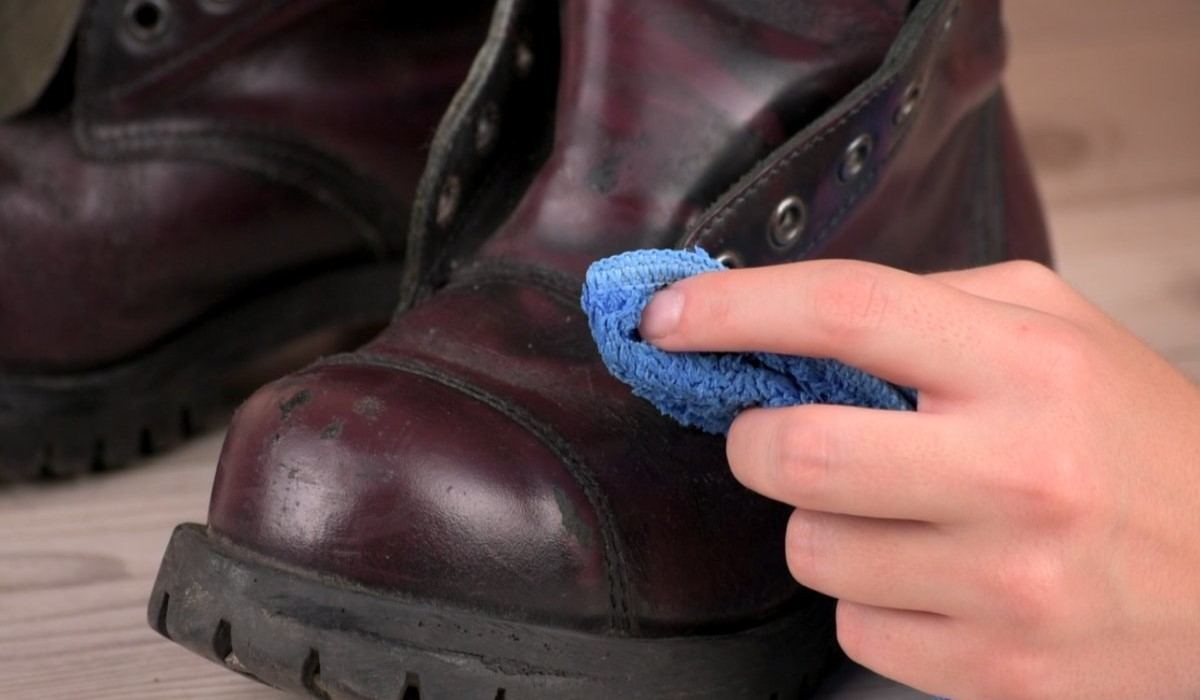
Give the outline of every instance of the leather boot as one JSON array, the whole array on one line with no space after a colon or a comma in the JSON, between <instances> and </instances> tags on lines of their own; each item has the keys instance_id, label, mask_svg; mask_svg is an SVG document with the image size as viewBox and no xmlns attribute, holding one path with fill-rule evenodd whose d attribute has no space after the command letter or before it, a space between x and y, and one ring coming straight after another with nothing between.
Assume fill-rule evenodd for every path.
<instances>
[{"instance_id":1,"label":"leather boot","mask_svg":"<svg viewBox=\"0 0 1200 700\"><path fill-rule=\"evenodd\" d=\"M228 435L216 477L207 526L183 525L172 538L150 602L149 621L161 634L230 669L318 698L796 698L810 688L835 652L831 601L797 586L786 571L782 541L789 509L747 492L729 475L721 439L676 426L605 373L578 305L582 271L590 260L629 248L699 245L735 265L759 265L822 256L857 257L926 272L1018 257L1047 260L1045 231L999 81L1005 52L996 0L845 1L563 0L556 23L545 20L556 5L530 0L502 0L491 35L456 106L440 130L414 215L408 281L417 302L374 341L354 353L331 357L262 389L243 405ZM516 150L528 157L500 162L474 155L481 127L528 118L500 106L509 85L525 79L557 94L554 126ZM444 235L487 238L479 255L468 261L430 248Z\"/></svg>"},{"instance_id":2,"label":"leather boot","mask_svg":"<svg viewBox=\"0 0 1200 700\"><path fill-rule=\"evenodd\" d=\"M310 333L385 323L398 298L404 225L434 130L484 38L491 5L481 0L410 4L381 1L93 0L86 5L70 52L37 105L0 124L0 479L72 473L113 465L175 441L241 398L239 377L257 372L281 346Z\"/></svg>"}]
</instances>

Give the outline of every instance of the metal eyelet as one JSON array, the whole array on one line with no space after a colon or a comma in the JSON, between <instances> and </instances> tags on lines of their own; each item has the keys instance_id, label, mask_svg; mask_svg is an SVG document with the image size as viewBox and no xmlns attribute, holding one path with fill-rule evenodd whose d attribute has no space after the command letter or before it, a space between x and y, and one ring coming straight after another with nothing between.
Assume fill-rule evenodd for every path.
<instances>
[{"instance_id":1,"label":"metal eyelet","mask_svg":"<svg viewBox=\"0 0 1200 700\"><path fill-rule=\"evenodd\" d=\"M149 43L159 39L166 34L173 20L173 9L168 0L128 0L123 8L124 30L134 39L143 43Z\"/></svg>"},{"instance_id":2,"label":"metal eyelet","mask_svg":"<svg viewBox=\"0 0 1200 700\"><path fill-rule=\"evenodd\" d=\"M489 102L481 108L475 126L475 145L477 153L484 155L488 153L496 142L498 134L500 113L497 104L493 102Z\"/></svg>"},{"instance_id":3,"label":"metal eyelet","mask_svg":"<svg viewBox=\"0 0 1200 700\"><path fill-rule=\"evenodd\" d=\"M438 197L435 220L439 227L446 228L453 220L458 210L462 189L460 177L452 175L445 180Z\"/></svg>"},{"instance_id":4,"label":"metal eyelet","mask_svg":"<svg viewBox=\"0 0 1200 700\"><path fill-rule=\"evenodd\" d=\"M523 78L529 76L532 71L534 65L535 57L533 50L527 41L522 40L517 43L515 50L514 63L517 74Z\"/></svg>"},{"instance_id":5,"label":"metal eyelet","mask_svg":"<svg viewBox=\"0 0 1200 700\"><path fill-rule=\"evenodd\" d=\"M844 182L849 182L858 177L865 168L874 147L874 142L870 134L862 134L853 140L847 148L844 154L839 172L840 179Z\"/></svg>"},{"instance_id":6,"label":"metal eyelet","mask_svg":"<svg viewBox=\"0 0 1200 700\"><path fill-rule=\"evenodd\" d=\"M904 124L912 117L916 110L922 96L923 89L920 81L914 81L909 84L904 93L901 102L896 111L893 118L894 124L898 126Z\"/></svg>"},{"instance_id":7,"label":"metal eyelet","mask_svg":"<svg viewBox=\"0 0 1200 700\"><path fill-rule=\"evenodd\" d=\"M233 11L241 2L241 0L198 0L198 4L202 9L211 14L223 14Z\"/></svg>"},{"instance_id":8,"label":"metal eyelet","mask_svg":"<svg viewBox=\"0 0 1200 700\"><path fill-rule=\"evenodd\" d=\"M735 252L731 250L725 250L717 255L714 259L725 267L730 269L734 269L744 267L744 262L740 256Z\"/></svg>"},{"instance_id":9,"label":"metal eyelet","mask_svg":"<svg viewBox=\"0 0 1200 700\"><path fill-rule=\"evenodd\" d=\"M769 229L770 238L773 245L779 248L786 248L791 246L800 238L808 223L808 209L804 201L799 196L789 196L780 202L776 208L770 220Z\"/></svg>"}]
</instances>

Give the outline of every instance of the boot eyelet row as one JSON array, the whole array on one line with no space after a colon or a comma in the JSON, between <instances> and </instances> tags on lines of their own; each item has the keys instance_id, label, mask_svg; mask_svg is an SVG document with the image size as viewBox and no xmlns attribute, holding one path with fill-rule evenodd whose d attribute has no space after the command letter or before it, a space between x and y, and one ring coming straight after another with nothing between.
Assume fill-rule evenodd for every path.
<instances>
[{"instance_id":1,"label":"boot eyelet row","mask_svg":"<svg viewBox=\"0 0 1200 700\"><path fill-rule=\"evenodd\" d=\"M477 156L485 157L491 153L499 139L501 113L499 105L493 101L485 104L479 108L474 124L474 149ZM441 230L449 227L458 213L463 193L462 177L453 173L447 177L442 185L434 212L434 222ZM535 55L528 38L523 38L517 40L512 49L512 68L518 78L524 79L529 77L534 67ZM238 2L241 0L214 0L218 2Z\"/></svg>"}]
</instances>

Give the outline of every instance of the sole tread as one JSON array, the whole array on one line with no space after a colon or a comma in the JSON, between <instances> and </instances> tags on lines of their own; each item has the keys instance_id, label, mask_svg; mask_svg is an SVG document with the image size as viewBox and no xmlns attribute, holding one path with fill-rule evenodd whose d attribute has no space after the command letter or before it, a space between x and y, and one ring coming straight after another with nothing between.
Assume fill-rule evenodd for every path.
<instances>
[{"instance_id":1,"label":"sole tread","mask_svg":"<svg viewBox=\"0 0 1200 700\"><path fill-rule=\"evenodd\" d=\"M309 276L291 285L216 311L135 358L98 370L58 374L11 374L0 371L0 483L65 478L115 469L175 446L226 415L247 394L284 371L305 364L321 354L364 340L366 329L376 329L390 319L398 297L399 264L360 264Z\"/></svg>"},{"instance_id":2,"label":"sole tread","mask_svg":"<svg viewBox=\"0 0 1200 700\"><path fill-rule=\"evenodd\" d=\"M148 612L150 624L163 635L219 664L272 686L311 697L364 700L556 700L567 697L579 700L646 700L664 698L696 700L797 700L809 693L835 656L830 605L801 607L759 627L728 635L656 639L614 637L505 621L480 613L420 605L319 577L301 575L213 537L199 526L181 526L172 537Z\"/></svg>"}]
</instances>

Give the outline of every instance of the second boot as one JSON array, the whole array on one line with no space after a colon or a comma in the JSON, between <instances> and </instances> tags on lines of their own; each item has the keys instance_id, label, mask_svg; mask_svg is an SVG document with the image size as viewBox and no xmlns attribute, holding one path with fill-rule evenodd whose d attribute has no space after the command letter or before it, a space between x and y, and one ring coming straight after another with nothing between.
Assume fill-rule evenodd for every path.
<instances>
[{"instance_id":1,"label":"second boot","mask_svg":"<svg viewBox=\"0 0 1200 700\"><path fill-rule=\"evenodd\" d=\"M783 539L789 509L751 494L731 478L720 439L677 426L605 373L578 305L582 271L591 260L630 248L702 246L731 265L759 265L817 257L853 257L925 272L1020 257L1047 260L1045 230L999 82L1005 48L997 0L850 1L583 0L502 0L488 42L438 136L414 216L407 281L416 303L374 341L353 353L332 357L259 390L240 410L223 449L206 525L181 525L171 540L150 602L149 621L161 634L228 668L309 696L359 698L681 698L778 700L806 693L836 654L830 601L793 583L784 564ZM504 127L539 117L501 107L512 85L522 82L556 98L552 124L525 142ZM465 260L432 247L443 235L486 239L479 255ZM496 128L518 159L479 156L478 141Z\"/></svg>"},{"instance_id":2,"label":"second boot","mask_svg":"<svg viewBox=\"0 0 1200 700\"><path fill-rule=\"evenodd\" d=\"M308 352L315 338L385 324L397 300L410 204L435 129L484 38L490 2L466 0L416 7L378 0L241 2L226 0L90 0L85 3L25 3L33 29L67 48L56 75L30 107L0 122L0 481L108 468L174 443L244 398L247 381L279 365L281 347ZM53 73L53 65L10 66L8 72ZM72 4L82 10L76 26L68 22Z\"/></svg>"}]
</instances>

